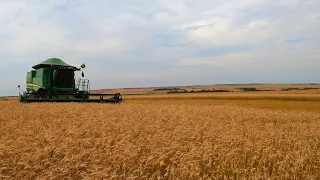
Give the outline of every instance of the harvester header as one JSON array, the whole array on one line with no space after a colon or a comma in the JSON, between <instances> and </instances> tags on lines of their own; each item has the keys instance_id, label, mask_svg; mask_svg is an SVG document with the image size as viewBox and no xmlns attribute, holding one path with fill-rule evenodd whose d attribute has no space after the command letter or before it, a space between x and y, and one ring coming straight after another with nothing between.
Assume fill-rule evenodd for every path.
<instances>
[{"instance_id":1,"label":"harvester header","mask_svg":"<svg viewBox=\"0 0 320 180\"><path fill-rule=\"evenodd\" d=\"M52 58L43 62L32 67L34 70L27 72L26 84L27 84L26 92L19 93L19 101L22 102L92 102L115 103L122 103L122 98L120 93L112 94L90 94L90 81L87 79L81 79L80 77L76 82L75 75L75 71L82 71L82 78L84 77L83 69L87 67L83 63L79 68L66 63L60 59L56 58Z\"/></svg>"}]
</instances>

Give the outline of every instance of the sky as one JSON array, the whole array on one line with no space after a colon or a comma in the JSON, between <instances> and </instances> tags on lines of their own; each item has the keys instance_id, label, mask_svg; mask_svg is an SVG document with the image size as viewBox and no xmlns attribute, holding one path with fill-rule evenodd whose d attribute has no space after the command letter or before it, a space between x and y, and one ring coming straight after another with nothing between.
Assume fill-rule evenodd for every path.
<instances>
[{"instance_id":1,"label":"sky","mask_svg":"<svg viewBox=\"0 0 320 180\"><path fill-rule=\"evenodd\" d=\"M90 79L92 89L159 86L247 83L319 83L320 77L319 69L320 65L320 0L158 0L115 0L0 0L0 78L1 82L0 95L16 95L20 92L16 89L19 83L25 91L26 73L31 70L33 65L37 64L49 58L60 58L66 62L75 66L85 63L87 67L85 71L86 78Z\"/></svg>"}]
</instances>

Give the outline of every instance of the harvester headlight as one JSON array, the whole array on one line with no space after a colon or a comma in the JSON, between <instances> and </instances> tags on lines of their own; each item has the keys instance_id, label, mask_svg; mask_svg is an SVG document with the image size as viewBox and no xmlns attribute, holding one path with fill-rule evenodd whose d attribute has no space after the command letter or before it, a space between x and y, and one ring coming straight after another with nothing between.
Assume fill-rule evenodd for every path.
<instances>
[{"instance_id":1,"label":"harvester headlight","mask_svg":"<svg viewBox=\"0 0 320 180\"><path fill-rule=\"evenodd\" d=\"M87 65L83 64L82 63L81 68L85 68L86 66Z\"/></svg>"}]
</instances>

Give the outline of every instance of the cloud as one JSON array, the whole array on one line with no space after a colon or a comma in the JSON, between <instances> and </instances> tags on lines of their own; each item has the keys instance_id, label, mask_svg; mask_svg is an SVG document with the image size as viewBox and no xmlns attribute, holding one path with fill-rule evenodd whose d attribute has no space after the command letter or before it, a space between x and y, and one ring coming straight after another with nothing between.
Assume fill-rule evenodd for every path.
<instances>
[{"instance_id":1,"label":"cloud","mask_svg":"<svg viewBox=\"0 0 320 180\"><path fill-rule=\"evenodd\" d=\"M226 54L220 55L213 57L209 57L197 58L187 59L180 62L180 65L189 66L207 66L225 68L232 68L237 67L239 66L234 66L235 64L240 65L238 64L250 63L253 58L257 57L257 54L241 52L237 52L237 53L230 54Z\"/></svg>"},{"instance_id":2,"label":"cloud","mask_svg":"<svg viewBox=\"0 0 320 180\"><path fill-rule=\"evenodd\" d=\"M244 0L240 2L235 0L158 0L150 1L144 0L120 1L102 0L63 0L47 1L39 0L17 1L1 0L0 5L0 59L1 80L10 82L0 88L0 94L11 94L17 83L23 84L26 72L35 64L52 57L61 58L71 64L79 65L84 62L88 64L86 75L92 80L92 88L103 88L176 84L192 84L237 83L254 81L265 82L275 82L316 81L320 78L315 67L320 65L319 60L320 37L318 31L320 27L319 1L315 0Z\"/></svg>"}]
</instances>

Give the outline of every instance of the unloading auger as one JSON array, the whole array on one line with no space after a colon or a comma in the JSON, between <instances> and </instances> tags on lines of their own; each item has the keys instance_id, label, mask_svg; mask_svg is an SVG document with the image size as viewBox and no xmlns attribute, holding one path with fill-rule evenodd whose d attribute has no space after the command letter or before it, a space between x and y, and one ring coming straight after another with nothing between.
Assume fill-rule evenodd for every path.
<instances>
[{"instance_id":1,"label":"unloading auger","mask_svg":"<svg viewBox=\"0 0 320 180\"><path fill-rule=\"evenodd\" d=\"M87 79L81 79L80 77L76 82L75 73L77 71L82 71L82 78L84 77L83 69L86 67L83 63L80 68L75 67L70 65L66 63L60 59L55 58L51 58L43 62L32 67L34 70L27 73L26 82L26 92L19 93L19 101L23 103L36 102L86 102L109 103L113 103L117 104L123 102L122 97L120 93L112 94L90 94L90 81Z\"/></svg>"}]
</instances>

